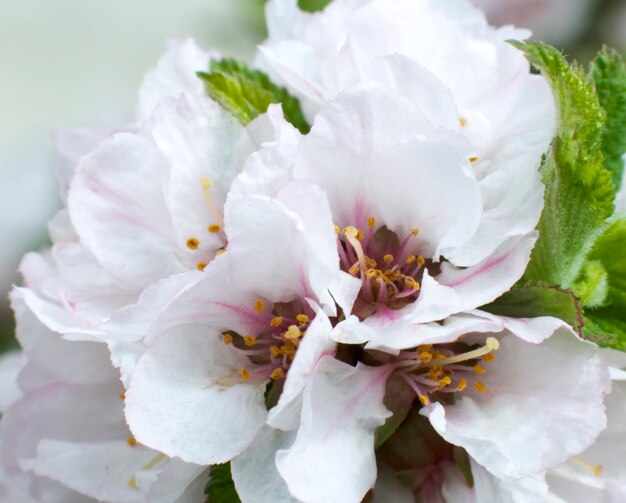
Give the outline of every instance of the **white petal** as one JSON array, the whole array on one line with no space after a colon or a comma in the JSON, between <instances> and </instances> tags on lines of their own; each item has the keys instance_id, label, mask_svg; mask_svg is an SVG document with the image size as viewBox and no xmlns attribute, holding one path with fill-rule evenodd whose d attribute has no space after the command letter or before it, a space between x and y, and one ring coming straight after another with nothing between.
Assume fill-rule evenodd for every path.
<instances>
[{"instance_id":1,"label":"white petal","mask_svg":"<svg viewBox=\"0 0 626 503\"><path fill-rule=\"evenodd\" d=\"M84 246L93 254L103 267L125 285L141 288L155 280L183 270L174 252L174 234L171 220L163 195L167 165L165 160L152 144L139 136L122 133L100 143L97 149L82 159L70 190L68 202L72 220Z\"/></svg>"},{"instance_id":2,"label":"white petal","mask_svg":"<svg viewBox=\"0 0 626 503\"><path fill-rule=\"evenodd\" d=\"M490 365L482 380L487 386L489 392L481 394L469 388L455 404L444 407L438 404L423 410L437 431L449 442L464 447L475 460L497 476L523 477L539 473L549 467L557 465L590 445L606 425L603 398L610 385L607 366L594 347L566 331L560 331L540 345L527 343L512 335L502 337L495 361Z\"/></svg>"},{"instance_id":3,"label":"white petal","mask_svg":"<svg viewBox=\"0 0 626 503\"><path fill-rule=\"evenodd\" d=\"M358 503L374 484L376 477L376 463L374 453L374 432L390 414L382 403L389 369L385 367L366 367L361 365L354 367L327 357L321 362L314 380L305 392L301 425L294 443L289 449L278 451L276 458L278 469L294 496L305 503L323 501L327 502Z\"/></svg>"},{"instance_id":4,"label":"white petal","mask_svg":"<svg viewBox=\"0 0 626 503\"><path fill-rule=\"evenodd\" d=\"M548 488L547 484L543 475L539 475L518 479L505 479L499 478L490 473L473 459L470 458L471 468L474 484L475 497L477 502L512 503L544 503L547 494Z\"/></svg>"},{"instance_id":5,"label":"white petal","mask_svg":"<svg viewBox=\"0 0 626 503\"><path fill-rule=\"evenodd\" d=\"M14 352L6 353L0 356L0 416L12 404L19 399L21 395L21 391L17 383L18 375L24 363L25 363L21 352L15 351Z\"/></svg>"},{"instance_id":6,"label":"white petal","mask_svg":"<svg viewBox=\"0 0 626 503\"><path fill-rule=\"evenodd\" d=\"M174 458L168 460L167 464L158 472L158 478L150 487L145 496L145 501L152 503L197 503L202 500L204 493L204 488L208 480L208 470L202 466L186 463L178 459Z\"/></svg>"},{"instance_id":7,"label":"white petal","mask_svg":"<svg viewBox=\"0 0 626 503\"><path fill-rule=\"evenodd\" d=\"M142 496L137 490L130 487L129 482L137 471L154 457L156 453L140 446L130 447L125 440L102 443L76 443L53 440L42 440L37 449L37 458L34 471L37 475L49 477L81 493L101 501L114 503L137 502L142 501Z\"/></svg>"},{"instance_id":8,"label":"white petal","mask_svg":"<svg viewBox=\"0 0 626 503\"><path fill-rule=\"evenodd\" d=\"M232 477L238 494L243 503L296 503L297 501L289 492L288 488L277 469L275 459L277 451L288 448L292 445L295 437L295 432L286 432L265 426L247 450L231 462Z\"/></svg>"},{"instance_id":9,"label":"white petal","mask_svg":"<svg viewBox=\"0 0 626 503\"><path fill-rule=\"evenodd\" d=\"M246 448L262 426L266 413L263 396L265 382L245 382L239 375L241 369L249 365L247 357L239 354L233 347L225 345L216 331L199 325L188 325L162 334L139 361L126 394L126 418L136 439L143 444L171 456L176 456L188 462L205 465L226 462Z\"/></svg>"},{"instance_id":10,"label":"white petal","mask_svg":"<svg viewBox=\"0 0 626 503\"><path fill-rule=\"evenodd\" d=\"M154 109L160 102L168 97L175 97L184 92L203 94L203 82L196 75L196 71L208 71L210 58L216 56L200 49L193 40L188 39L172 43L166 52L159 60L155 68L149 71L144 79L139 92L136 115L139 120L148 118Z\"/></svg>"},{"instance_id":11,"label":"white petal","mask_svg":"<svg viewBox=\"0 0 626 503\"><path fill-rule=\"evenodd\" d=\"M268 413L267 422L270 426L284 430L294 430L299 426L302 401L302 391L315 376L314 372L320 359L327 355L334 355L336 344L330 337L332 327L328 318L320 309L316 307L316 316L307 329L306 333L298 347L294 360L288 371L286 380L278 402Z\"/></svg>"}]
</instances>

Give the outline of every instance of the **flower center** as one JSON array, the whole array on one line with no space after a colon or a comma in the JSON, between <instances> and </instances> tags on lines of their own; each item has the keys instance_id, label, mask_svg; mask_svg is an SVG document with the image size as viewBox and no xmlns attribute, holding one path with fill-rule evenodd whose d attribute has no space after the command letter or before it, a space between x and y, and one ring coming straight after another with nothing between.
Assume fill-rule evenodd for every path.
<instances>
[{"instance_id":1,"label":"flower center","mask_svg":"<svg viewBox=\"0 0 626 503\"><path fill-rule=\"evenodd\" d=\"M487 386L477 377L486 372L486 367L482 364L491 364L495 358L494 352L499 348L499 341L492 337L488 337L484 346L463 352L459 352L458 344L423 345L414 350L404 351L399 354L394 364L396 370L405 382L411 387L418 397L423 406L427 406L431 401L431 395L438 393L462 392L470 385L480 393L488 392Z\"/></svg>"},{"instance_id":2,"label":"flower center","mask_svg":"<svg viewBox=\"0 0 626 503\"><path fill-rule=\"evenodd\" d=\"M376 218L368 217L366 233L354 226L348 226L341 231L336 226L338 250L342 270L361 280L362 285L352 313L363 319L375 313L382 304L391 309L399 309L416 300L420 291L420 281L426 262L424 258L410 253L411 243L419 232L416 227L400 242L396 234L383 225L376 230Z\"/></svg>"},{"instance_id":3,"label":"flower center","mask_svg":"<svg viewBox=\"0 0 626 503\"><path fill-rule=\"evenodd\" d=\"M265 326L260 328L258 333L251 335L242 335L232 331L223 332L223 342L228 345L232 345L235 350L244 354L248 357L250 365L240 370L240 377L245 381L252 379L266 380L270 379L275 381L284 378L295 357L296 352L315 313L306 302L294 301L287 303L275 303L271 309L267 309L265 301L258 299L254 305L255 311L261 315Z\"/></svg>"}]
</instances>

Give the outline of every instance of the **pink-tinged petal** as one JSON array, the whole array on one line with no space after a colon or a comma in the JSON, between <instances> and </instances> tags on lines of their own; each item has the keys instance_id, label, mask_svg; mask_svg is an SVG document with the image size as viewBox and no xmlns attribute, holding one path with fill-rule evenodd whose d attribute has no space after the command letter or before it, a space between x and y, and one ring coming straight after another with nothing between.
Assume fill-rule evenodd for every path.
<instances>
[{"instance_id":1,"label":"pink-tinged petal","mask_svg":"<svg viewBox=\"0 0 626 503\"><path fill-rule=\"evenodd\" d=\"M481 380L487 387L487 392L480 394L470 386L453 405L443 406L438 403L422 410L437 430L448 442L464 447L473 458L496 476L520 478L536 474L559 464L588 447L606 426L603 398L610 388L609 372L605 362L592 344L582 341L568 331L560 330L541 344L530 344L513 335L504 336L492 362Z\"/></svg>"},{"instance_id":2,"label":"pink-tinged petal","mask_svg":"<svg viewBox=\"0 0 626 503\"><path fill-rule=\"evenodd\" d=\"M543 474L536 475L519 479L508 479L496 477L479 464L474 460L470 458L470 463L474 486L475 501L480 502L507 503L545 503L548 490L548 487ZM450 497L448 501L456 501Z\"/></svg>"},{"instance_id":3,"label":"pink-tinged petal","mask_svg":"<svg viewBox=\"0 0 626 503\"><path fill-rule=\"evenodd\" d=\"M457 312L471 310L491 302L510 289L523 274L527 266L531 251L537 239L537 233L533 232L520 238L512 238L502 245L488 258L474 266L462 269L453 267L450 263L442 263L441 272L436 278L439 283L454 290L459 297L460 301Z\"/></svg>"},{"instance_id":4,"label":"pink-tinged petal","mask_svg":"<svg viewBox=\"0 0 626 503\"><path fill-rule=\"evenodd\" d=\"M293 182L281 190L275 199L264 196L252 196L241 200L231 206L227 221L227 226L230 243L228 253L232 262L232 274L234 281L274 302L290 301L296 298L310 297L334 310L334 303L328 291L329 285L335 275L339 274L339 259L337 254L335 233L326 198L320 189L306 182Z\"/></svg>"},{"instance_id":5,"label":"pink-tinged petal","mask_svg":"<svg viewBox=\"0 0 626 503\"><path fill-rule=\"evenodd\" d=\"M292 364L289 369L285 383L278 402L268 413L267 422L270 426L284 430L295 430L299 426L302 403L302 392L307 385L315 376L315 369L320 359L326 355L334 355L336 344L330 337L332 327L328 318L319 307L315 306L316 310L316 316L307 329L306 333L299 346Z\"/></svg>"},{"instance_id":6,"label":"pink-tinged petal","mask_svg":"<svg viewBox=\"0 0 626 503\"><path fill-rule=\"evenodd\" d=\"M17 336L28 359L44 369L57 379L76 384L94 384L110 382L117 380L117 374L111 366L107 349L104 344L88 341L70 341L63 339L61 331L55 331L43 324L39 317L30 309L30 300L37 299L31 292L25 289L15 289L10 297L17 323ZM49 305L41 302L43 306Z\"/></svg>"},{"instance_id":7,"label":"pink-tinged petal","mask_svg":"<svg viewBox=\"0 0 626 503\"><path fill-rule=\"evenodd\" d=\"M382 403L386 382L390 369L386 367L368 367L361 365L354 367L327 357L321 362L314 380L307 388L304 395L301 425L294 443L289 449L278 451L276 461L279 471L295 498L305 503L322 501L326 502L359 503L376 480L376 464L374 452L374 432L390 414Z\"/></svg>"},{"instance_id":8,"label":"pink-tinged petal","mask_svg":"<svg viewBox=\"0 0 626 503\"><path fill-rule=\"evenodd\" d=\"M22 353L17 351L14 351L0 356L0 415L11 405L19 399L22 393L18 385L18 375L25 362Z\"/></svg>"},{"instance_id":9,"label":"pink-tinged petal","mask_svg":"<svg viewBox=\"0 0 626 503\"><path fill-rule=\"evenodd\" d=\"M259 312L255 309L255 304L260 295L247 289L247 283L240 284L240 288L232 281L230 251L217 257L205 270L200 280L174 299L160 315L158 321L146 336L148 342L161 332L173 327L186 324L205 324L220 331L233 330L241 334L258 333L259 327L265 329L272 315L266 310Z\"/></svg>"},{"instance_id":10,"label":"pink-tinged petal","mask_svg":"<svg viewBox=\"0 0 626 503\"><path fill-rule=\"evenodd\" d=\"M168 460L166 465L158 472L158 478L150 487L145 496L145 501L152 503L197 503L205 497L204 491L208 478L208 471L206 467L187 463L175 458Z\"/></svg>"},{"instance_id":11,"label":"pink-tinged petal","mask_svg":"<svg viewBox=\"0 0 626 503\"><path fill-rule=\"evenodd\" d=\"M253 379L244 382L239 372L250 365L248 359L231 346L224 344L219 333L204 326L188 325L162 334L139 361L126 394L126 418L137 441L171 457L179 457L184 461L204 465L226 462L243 451L252 441L262 426L266 415L263 395L266 382Z\"/></svg>"},{"instance_id":12,"label":"pink-tinged petal","mask_svg":"<svg viewBox=\"0 0 626 503\"><path fill-rule=\"evenodd\" d=\"M311 180L324 189L328 197L335 224L344 227L350 225L365 227L368 218L379 209L367 183L368 167L374 155L408 140L416 134L428 134L432 128L425 116L408 102L392 93L381 84L367 83L350 88L324 107L316 117L311 131L304 139L294 167L295 177Z\"/></svg>"},{"instance_id":13,"label":"pink-tinged petal","mask_svg":"<svg viewBox=\"0 0 626 503\"><path fill-rule=\"evenodd\" d=\"M197 262L208 262L219 248L226 246L226 239L223 232L209 232L209 225L223 226L223 206L226 195L234 178L240 173L246 158L252 151L253 145L244 127L230 114L214 101L204 96L198 96L185 93L175 99L167 99L157 107L147 128L157 147L169 162L170 169L167 184L167 205L171 212L179 250L190 267L194 268ZM185 244L190 237L199 240L199 247L191 251ZM210 187L202 186L205 180L210 180Z\"/></svg>"},{"instance_id":14,"label":"pink-tinged petal","mask_svg":"<svg viewBox=\"0 0 626 503\"><path fill-rule=\"evenodd\" d=\"M482 214L482 201L478 184L469 171L469 159L472 154L471 145L461 134L440 130L425 139L416 138L378 154L373 158L369 178L372 193L377 203L377 219L400 236L406 236L416 227L421 232L416 239L416 246L420 254L438 261L441 250L463 244L476 232Z\"/></svg>"},{"instance_id":15,"label":"pink-tinged petal","mask_svg":"<svg viewBox=\"0 0 626 503\"><path fill-rule=\"evenodd\" d=\"M232 475L238 495L243 503L294 503L298 501L290 494L286 484L278 472L275 459L277 451L290 448L296 436L295 432L285 432L264 426L248 449L231 462Z\"/></svg>"},{"instance_id":16,"label":"pink-tinged petal","mask_svg":"<svg viewBox=\"0 0 626 503\"><path fill-rule=\"evenodd\" d=\"M176 97L185 92L202 95L204 90L204 84L196 75L196 71L208 71L209 65L209 60L217 55L206 52L200 49L191 38L171 43L165 54L161 57L154 68L147 73L140 88L136 113L137 119L142 120L148 118L154 109L160 102L169 97Z\"/></svg>"},{"instance_id":17,"label":"pink-tinged petal","mask_svg":"<svg viewBox=\"0 0 626 503\"><path fill-rule=\"evenodd\" d=\"M131 447L126 440L100 443L78 443L45 439L37 446L37 456L34 467L35 475L48 477L76 491L103 502L114 503L130 503L143 501L141 493L128 485L135 473L150 461L157 453L141 446Z\"/></svg>"},{"instance_id":18,"label":"pink-tinged petal","mask_svg":"<svg viewBox=\"0 0 626 503\"><path fill-rule=\"evenodd\" d=\"M151 282L167 275L184 271L174 252L174 232L170 216L163 195L167 165L166 161L153 144L137 135L122 133L102 142L92 153L82 158L69 193L68 203L72 220L84 246L108 272L115 276L122 285L141 289Z\"/></svg>"}]
</instances>

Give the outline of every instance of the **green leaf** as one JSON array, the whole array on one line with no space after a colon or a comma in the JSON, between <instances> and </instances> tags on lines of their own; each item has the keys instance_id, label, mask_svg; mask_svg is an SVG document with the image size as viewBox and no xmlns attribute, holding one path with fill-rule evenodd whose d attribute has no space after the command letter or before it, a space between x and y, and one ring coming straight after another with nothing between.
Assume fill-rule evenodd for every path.
<instances>
[{"instance_id":1,"label":"green leaf","mask_svg":"<svg viewBox=\"0 0 626 503\"><path fill-rule=\"evenodd\" d=\"M607 121L603 133L603 150L605 158L606 167L612 172L615 185L619 187L621 181L623 166L622 156L626 151L626 67L623 57L616 51L605 47L591 63L589 71L589 78L595 87L599 102L607 114Z\"/></svg>"},{"instance_id":2,"label":"green leaf","mask_svg":"<svg viewBox=\"0 0 626 503\"><path fill-rule=\"evenodd\" d=\"M230 463L217 465L213 465L210 471L209 480L205 488L205 494L208 496L207 501L210 503L241 503L237 493L232 479Z\"/></svg>"},{"instance_id":3,"label":"green leaf","mask_svg":"<svg viewBox=\"0 0 626 503\"><path fill-rule=\"evenodd\" d=\"M564 289L570 289L578 278L584 266L586 257L593 244L605 228L605 220L612 215L614 208L615 187L612 181L613 175L604 165L602 146L603 131L606 121L606 115L599 102L593 86L589 84L583 71L576 65L569 65L557 50L549 46L534 42L511 42L525 53L532 65L539 69L551 85L558 109L559 119L557 135L541 169L543 182L546 186L544 210L538 227L540 235L531 257L531 261L523 279L527 283L558 285Z\"/></svg>"},{"instance_id":4,"label":"green leaf","mask_svg":"<svg viewBox=\"0 0 626 503\"><path fill-rule=\"evenodd\" d=\"M301 10L309 12L315 12L323 10L332 0L298 0L298 5Z\"/></svg>"},{"instance_id":5,"label":"green leaf","mask_svg":"<svg viewBox=\"0 0 626 503\"><path fill-rule=\"evenodd\" d=\"M540 285L531 285L512 289L503 295L494 302L481 308L493 314L521 318L530 318L542 316L552 316L565 321L581 333L583 325L582 311L579 301L571 292L555 287Z\"/></svg>"},{"instance_id":6,"label":"green leaf","mask_svg":"<svg viewBox=\"0 0 626 503\"><path fill-rule=\"evenodd\" d=\"M614 222L600 238L595 245L590 255L590 259L601 263L608 276L608 293L606 305L597 309L590 309L585 312L586 327L585 334L600 338L599 343L604 346L626 351L626 217Z\"/></svg>"},{"instance_id":7,"label":"green leaf","mask_svg":"<svg viewBox=\"0 0 626 503\"><path fill-rule=\"evenodd\" d=\"M274 84L266 74L258 70L250 69L244 64L231 59L213 60L210 65L210 72L198 72L197 75L204 81L206 90L209 96L237 118L245 126L260 115L266 112L271 103L281 103L286 120L292 124L304 134L308 133L310 128L305 119L297 99L289 94L287 90Z\"/></svg>"},{"instance_id":8,"label":"green leaf","mask_svg":"<svg viewBox=\"0 0 626 503\"><path fill-rule=\"evenodd\" d=\"M474 480L473 475L471 469L471 465L469 456L467 452L462 448L454 445L454 450L453 454L455 463L457 467L464 479L468 487L472 488L474 485Z\"/></svg>"}]
</instances>

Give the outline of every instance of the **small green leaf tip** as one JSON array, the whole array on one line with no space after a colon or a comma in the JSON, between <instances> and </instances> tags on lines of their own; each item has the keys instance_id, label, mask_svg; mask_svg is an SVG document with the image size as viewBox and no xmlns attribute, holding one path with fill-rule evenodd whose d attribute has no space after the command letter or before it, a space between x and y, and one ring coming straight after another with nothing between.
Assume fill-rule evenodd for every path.
<instances>
[{"instance_id":1,"label":"small green leaf tip","mask_svg":"<svg viewBox=\"0 0 626 503\"><path fill-rule=\"evenodd\" d=\"M204 81L207 94L235 117L245 126L260 115L266 112L270 104L281 102L285 119L298 129L301 133L306 134L311 129L303 115L298 99L289 94L287 90L274 84L267 75L259 70L252 70L244 64L231 59L211 60L209 72L197 72L198 77Z\"/></svg>"},{"instance_id":2,"label":"small green leaf tip","mask_svg":"<svg viewBox=\"0 0 626 503\"><path fill-rule=\"evenodd\" d=\"M207 502L214 503L242 503L235 489L234 483L232 479L230 462L225 464L213 465L210 470L209 480L205 488L205 495L207 495Z\"/></svg>"},{"instance_id":3,"label":"small green leaf tip","mask_svg":"<svg viewBox=\"0 0 626 503\"><path fill-rule=\"evenodd\" d=\"M558 286L564 289L571 289L579 278L584 266L587 254L606 226L606 219L610 217L614 210L615 187L613 181L613 173L605 167L602 145L604 130L607 119L595 90L580 67L566 62L558 50L550 46L535 42L510 42L525 53L531 64L539 70L550 84L556 101L559 117L557 135L541 169L543 181L546 187L545 196L545 205L538 228L541 234L531 256L531 260L522 283L538 283Z\"/></svg>"},{"instance_id":4,"label":"small green leaf tip","mask_svg":"<svg viewBox=\"0 0 626 503\"><path fill-rule=\"evenodd\" d=\"M604 346L626 351L626 217L615 221L598 240L589 256L593 263L600 263L607 274L607 295L603 306L596 309L587 309L585 313L585 333L592 338L600 337L599 344Z\"/></svg>"},{"instance_id":5,"label":"small green leaf tip","mask_svg":"<svg viewBox=\"0 0 626 503\"><path fill-rule=\"evenodd\" d=\"M606 126L603 131L603 150L605 158L606 167L612 172L615 185L620 186L623 168L622 156L626 151L626 66L622 55L614 50L605 47L591 63L589 71L589 79L595 88L600 103L607 115Z\"/></svg>"}]
</instances>

